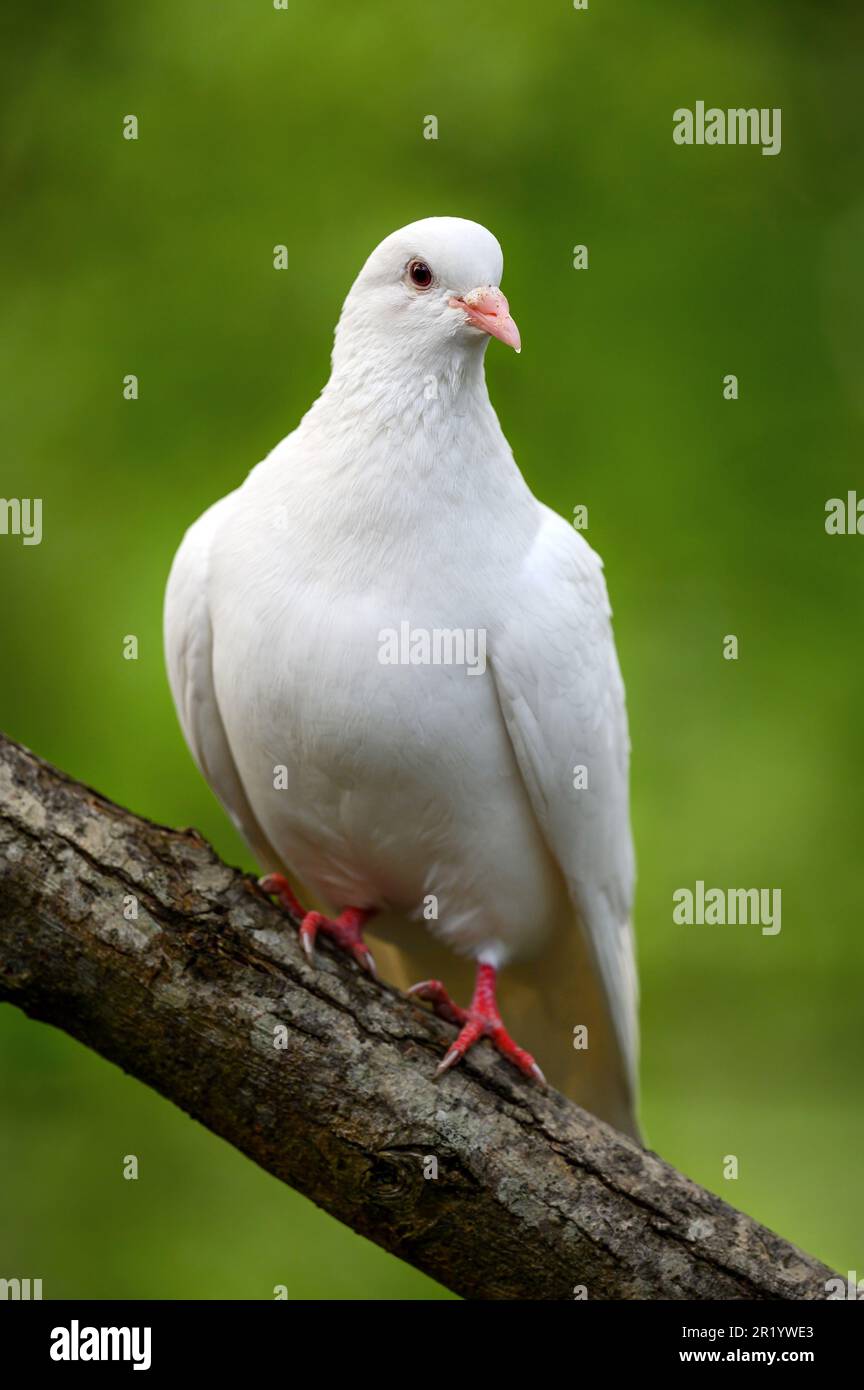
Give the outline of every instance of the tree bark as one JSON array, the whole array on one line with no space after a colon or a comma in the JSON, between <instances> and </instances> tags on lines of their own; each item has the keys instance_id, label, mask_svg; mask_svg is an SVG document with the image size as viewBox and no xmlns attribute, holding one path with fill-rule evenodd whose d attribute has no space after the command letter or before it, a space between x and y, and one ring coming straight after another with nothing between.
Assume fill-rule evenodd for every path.
<instances>
[{"instance_id":1,"label":"tree bark","mask_svg":"<svg viewBox=\"0 0 864 1390\"><path fill-rule=\"evenodd\" d=\"M434 1069L454 1031L387 986L375 983L325 945L310 968L290 923L247 876L224 865L195 830L168 830L125 811L0 734L0 998L73 1036L161 1093L262 1166L357 1231L469 1298L526 1300L590 1299L824 1299L831 1271L554 1092L544 1094L482 1046L454 1071L437 1080Z\"/></svg>"}]
</instances>

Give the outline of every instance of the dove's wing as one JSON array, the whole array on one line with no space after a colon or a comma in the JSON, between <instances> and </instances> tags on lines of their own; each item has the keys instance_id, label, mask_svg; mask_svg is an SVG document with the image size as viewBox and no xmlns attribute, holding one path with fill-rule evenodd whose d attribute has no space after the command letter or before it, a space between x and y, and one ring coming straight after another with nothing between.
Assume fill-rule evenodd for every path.
<instances>
[{"instance_id":1,"label":"dove's wing","mask_svg":"<svg viewBox=\"0 0 864 1390\"><path fill-rule=\"evenodd\" d=\"M631 919L634 869L628 802L629 744L623 686L611 631L611 616L601 562L584 540L560 517L543 506L543 521L520 575L516 600L495 638L492 665L504 717L527 792L547 842L563 874L599 979L619 1053L617 1083L632 1112L637 1091L638 993ZM560 977L548 981L550 994L569 987ZM570 1039L571 1063L579 1061ZM583 775L588 785L573 786ZM551 968L560 969L560 957Z\"/></svg>"},{"instance_id":2,"label":"dove's wing","mask_svg":"<svg viewBox=\"0 0 864 1390\"><path fill-rule=\"evenodd\" d=\"M164 617L165 654L170 685L184 736L197 765L266 872L282 868L254 814L238 772L222 720L213 681L213 636L208 596L210 552L214 534L233 504L235 494L230 494L212 506L189 528L175 556L166 590Z\"/></svg>"}]
</instances>

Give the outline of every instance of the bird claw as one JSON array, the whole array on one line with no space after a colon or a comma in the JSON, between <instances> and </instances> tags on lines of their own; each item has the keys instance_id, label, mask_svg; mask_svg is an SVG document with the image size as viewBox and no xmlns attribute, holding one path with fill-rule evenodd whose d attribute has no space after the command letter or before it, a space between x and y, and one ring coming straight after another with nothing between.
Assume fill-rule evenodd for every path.
<instances>
[{"instance_id":1,"label":"bird claw","mask_svg":"<svg viewBox=\"0 0 864 1390\"><path fill-rule=\"evenodd\" d=\"M356 960L361 967L372 979L377 981L379 977L376 965L371 952L364 944L361 949L355 949L354 954Z\"/></svg>"},{"instance_id":2,"label":"bird claw","mask_svg":"<svg viewBox=\"0 0 864 1390\"><path fill-rule=\"evenodd\" d=\"M277 897L282 907L292 916L299 921L303 920L306 914L293 891L292 887L284 875L277 873L272 873L258 879L258 885L266 895Z\"/></svg>"},{"instance_id":3,"label":"bird claw","mask_svg":"<svg viewBox=\"0 0 864 1390\"><path fill-rule=\"evenodd\" d=\"M373 910L348 907L334 920L317 911L304 911L287 880L280 874L270 874L259 880L259 886L267 893L277 897L285 910L298 922L300 943L310 965L315 965L315 944L319 931L328 936L338 948L350 955L364 971L374 979L378 978L374 960L368 947L362 939L363 926L374 914Z\"/></svg>"},{"instance_id":4,"label":"bird claw","mask_svg":"<svg viewBox=\"0 0 864 1390\"><path fill-rule=\"evenodd\" d=\"M473 1046L486 1036L502 1056L523 1073L545 1088L547 1084L543 1073L531 1054L516 1045L504 1027L498 1009L494 992L494 972L490 966L480 965L478 983L470 1008L466 1010L455 1004L440 981L430 980L419 982L408 990L408 995L431 1002L435 1014L460 1028L460 1032L437 1067L436 1074L441 1075L457 1064Z\"/></svg>"},{"instance_id":5,"label":"bird claw","mask_svg":"<svg viewBox=\"0 0 864 1390\"><path fill-rule=\"evenodd\" d=\"M453 1002L446 989L440 981L434 980L427 980L418 983L408 989L408 995L431 1003L434 1011L438 1016L460 1027L467 1023L469 1016L468 1012Z\"/></svg>"},{"instance_id":6,"label":"bird claw","mask_svg":"<svg viewBox=\"0 0 864 1390\"><path fill-rule=\"evenodd\" d=\"M445 1073L459 1061L462 1054L458 1052L452 1045L436 1069L436 1075L442 1075Z\"/></svg>"}]
</instances>

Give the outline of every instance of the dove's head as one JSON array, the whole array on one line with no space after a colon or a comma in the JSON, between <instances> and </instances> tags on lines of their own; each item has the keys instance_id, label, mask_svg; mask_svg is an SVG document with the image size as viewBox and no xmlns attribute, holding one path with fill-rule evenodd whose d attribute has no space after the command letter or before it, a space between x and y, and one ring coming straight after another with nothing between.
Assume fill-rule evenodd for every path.
<instances>
[{"instance_id":1,"label":"dove's head","mask_svg":"<svg viewBox=\"0 0 864 1390\"><path fill-rule=\"evenodd\" d=\"M353 353L392 355L396 353L415 365L453 353L481 354L491 336L520 351L520 335L500 287L504 259L498 241L486 228L472 221L448 216L419 220L389 235L369 256L346 299L337 334L337 351L349 347Z\"/></svg>"}]
</instances>

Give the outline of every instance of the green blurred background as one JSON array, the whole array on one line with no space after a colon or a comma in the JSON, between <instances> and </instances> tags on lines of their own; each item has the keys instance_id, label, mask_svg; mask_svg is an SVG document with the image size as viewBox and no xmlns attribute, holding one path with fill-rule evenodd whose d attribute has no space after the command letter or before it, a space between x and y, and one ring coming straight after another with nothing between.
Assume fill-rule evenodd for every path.
<instances>
[{"instance_id":1,"label":"green blurred background","mask_svg":"<svg viewBox=\"0 0 864 1390\"><path fill-rule=\"evenodd\" d=\"M860 167L860 18L849 4L687 0L556 3L314 0L154 0L139 6L92 2L7 11L3 36L3 495L44 498L44 540L37 548L0 535L2 728L76 776L157 821L198 826L231 862L254 866L187 755L171 706L161 654L161 595L183 529L294 426L326 379L331 334L343 297L368 251L393 228L428 214L460 214L488 224L505 247L505 288L524 337L521 359L492 343L487 360L491 394L529 483L564 515L587 503L590 541L605 558L631 714L643 1034L643 1119L650 1144L683 1171L842 1270L864 1271L861 874L864 537L827 537L825 500L861 486L864 205ZM269 1297L278 1282L294 1297L447 1298L436 1285L331 1220L139 1084L66 1037L0 1009L0 1275L42 1277L46 1297ZM718 885L781 887L783 930L673 926L671 893L700 879ZM672 110L706 104L783 108L783 152L673 145ZM121 1180L125 1153L140 1156L140 1181ZM722 660L724 634L739 636L739 661ZM140 660L122 659L123 635L139 636ZM588 244L589 270L571 268L575 244ZM125 374L139 375L140 399L123 400ZM740 399L723 400L725 374L739 375ZM289 269L273 270L272 247L288 245ZM141 122L137 143L120 134L128 113ZM726 1154L738 1155L740 1179L723 1180ZM421 136L427 114L439 118L437 143Z\"/></svg>"}]
</instances>

